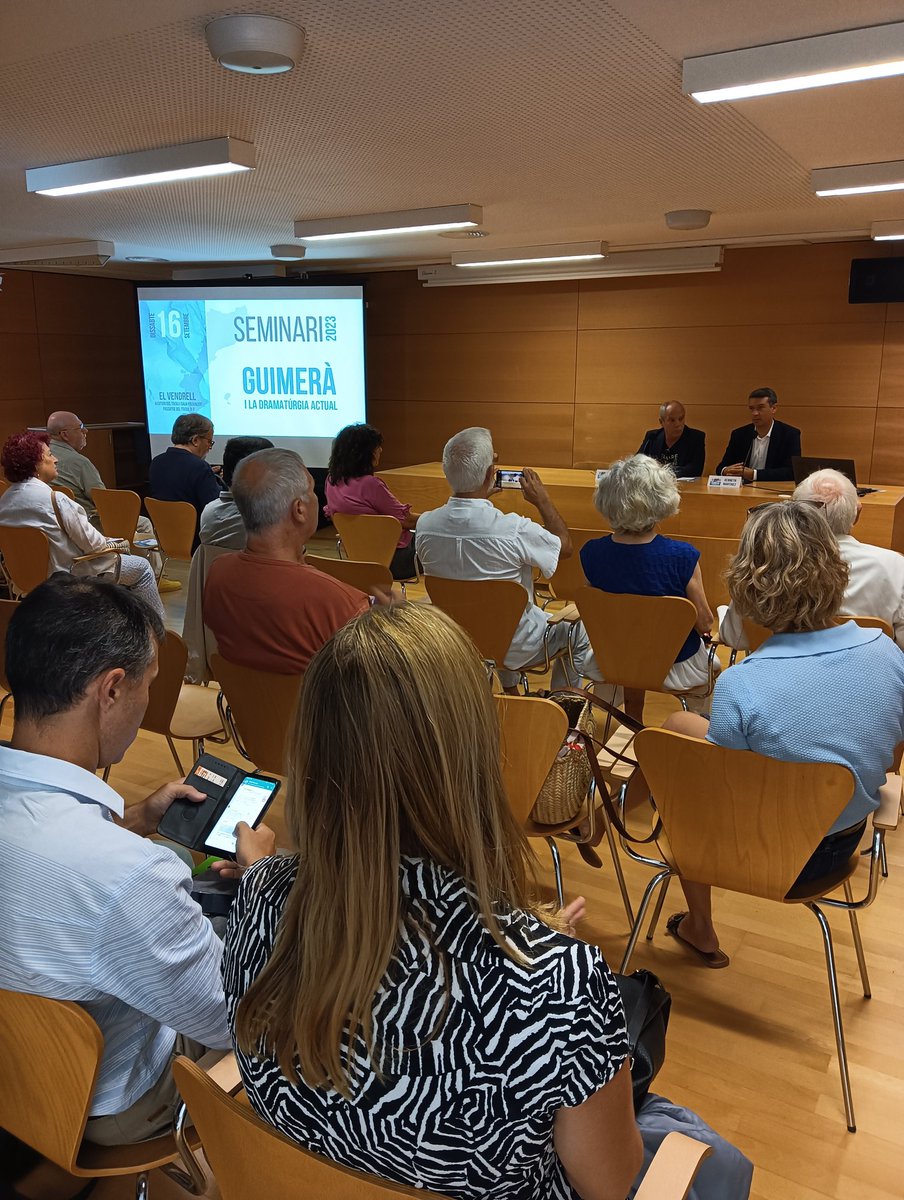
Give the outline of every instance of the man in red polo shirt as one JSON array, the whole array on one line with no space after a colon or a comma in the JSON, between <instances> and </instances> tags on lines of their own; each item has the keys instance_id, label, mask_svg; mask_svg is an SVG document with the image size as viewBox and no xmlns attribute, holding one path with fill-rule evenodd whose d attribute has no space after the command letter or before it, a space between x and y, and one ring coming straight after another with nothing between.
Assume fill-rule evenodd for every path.
<instances>
[{"instance_id":1,"label":"man in red polo shirt","mask_svg":"<svg viewBox=\"0 0 904 1200\"><path fill-rule=\"evenodd\" d=\"M232 493L248 533L245 551L219 556L211 565L204 590L203 607L205 624L212 630L223 658L242 666L282 674L302 674L315 653L348 620L367 610L370 600L365 594L304 563L304 545L317 529L318 509L311 476L300 457L292 451L275 448L261 450L243 459L232 478Z\"/></svg>"}]
</instances>

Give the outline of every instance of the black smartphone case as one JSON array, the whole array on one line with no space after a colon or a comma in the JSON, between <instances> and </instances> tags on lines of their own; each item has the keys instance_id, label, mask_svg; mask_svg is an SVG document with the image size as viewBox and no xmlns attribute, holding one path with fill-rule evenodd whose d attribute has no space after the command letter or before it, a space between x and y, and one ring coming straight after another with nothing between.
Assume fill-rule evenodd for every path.
<instances>
[{"instance_id":1,"label":"black smartphone case","mask_svg":"<svg viewBox=\"0 0 904 1200\"><path fill-rule=\"evenodd\" d=\"M248 774L240 768L204 753L199 758L186 778L186 783L209 797L202 803L180 798L174 801L161 820L157 830L160 835L196 851L204 851L205 840L234 793ZM199 768L226 780L226 784L220 784L197 773Z\"/></svg>"}]
</instances>

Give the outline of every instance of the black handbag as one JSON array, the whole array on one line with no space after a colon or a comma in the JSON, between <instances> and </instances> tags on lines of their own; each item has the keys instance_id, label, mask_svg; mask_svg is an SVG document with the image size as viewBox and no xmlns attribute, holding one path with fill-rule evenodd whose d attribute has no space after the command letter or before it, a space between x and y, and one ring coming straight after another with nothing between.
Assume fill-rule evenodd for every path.
<instances>
[{"instance_id":1,"label":"black handbag","mask_svg":"<svg viewBox=\"0 0 904 1200\"><path fill-rule=\"evenodd\" d=\"M614 974L622 997L627 1027L635 1113L640 1109L665 1059L665 1045L671 1002L671 997L656 975L644 969L638 969L630 975Z\"/></svg>"}]
</instances>

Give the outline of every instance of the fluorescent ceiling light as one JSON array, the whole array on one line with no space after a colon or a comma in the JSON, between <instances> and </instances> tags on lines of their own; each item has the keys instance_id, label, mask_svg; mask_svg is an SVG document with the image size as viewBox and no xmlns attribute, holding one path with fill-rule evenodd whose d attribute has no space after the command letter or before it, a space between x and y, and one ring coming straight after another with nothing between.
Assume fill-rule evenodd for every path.
<instances>
[{"instance_id":1,"label":"fluorescent ceiling light","mask_svg":"<svg viewBox=\"0 0 904 1200\"><path fill-rule=\"evenodd\" d=\"M701 103L728 101L904 74L904 21L685 59L683 63L682 91Z\"/></svg>"},{"instance_id":2,"label":"fluorescent ceiling light","mask_svg":"<svg viewBox=\"0 0 904 1200\"><path fill-rule=\"evenodd\" d=\"M453 253L451 259L453 266L464 268L490 269L502 267L535 266L544 264L602 261L608 249L608 244L597 241L566 244L516 247L503 249L488 249L480 251Z\"/></svg>"},{"instance_id":3,"label":"fluorescent ceiling light","mask_svg":"<svg viewBox=\"0 0 904 1200\"><path fill-rule=\"evenodd\" d=\"M0 264L59 266L103 266L115 253L115 244L108 241L84 241L0 249Z\"/></svg>"},{"instance_id":4,"label":"fluorescent ceiling light","mask_svg":"<svg viewBox=\"0 0 904 1200\"><path fill-rule=\"evenodd\" d=\"M482 222L482 208L468 203L423 209L298 221L294 224L294 237L308 242L418 233L473 228Z\"/></svg>"},{"instance_id":5,"label":"fluorescent ceiling light","mask_svg":"<svg viewBox=\"0 0 904 1200\"><path fill-rule=\"evenodd\" d=\"M904 220L897 220L893 221L883 221L873 222L871 226L871 236L873 240L880 241L889 241L904 240Z\"/></svg>"},{"instance_id":6,"label":"fluorescent ceiling light","mask_svg":"<svg viewBox=\"0 0 904 1200\"><path fill-rule=\"evenodd\" d=\"M577 261L539 264L535 261L523 266L499 266L487 271L462 271L458 266L436 265L418 269L418 278L427 287L457 286L557 280L586 279L718 271L722 262L722 247L680 247L655 250L613 253L591 262Z\"/></svg>"},{"instance_id":7,"label":"fluorescent ceiling light","mask_svg":"<svg viewBox=\"0 0 904 1200\"><path fill-rule=\"evenodd\" d=\"M250 143L226 137L207 141L180 145L98 159L26 169L27 191L52 196L70 195L239 172L254 169L256 162L255 147Z\"/></svg>"},{"instance_id":8,"label":"fluorescent ceiling light","mask_svg":"<svg viewBox=\"0 0 904 1200\"><path fill-rule=\"evenodd\" d=\"M811 185L818 196L834 196L853 195L889 191L904 190L904 160L883 163L865 164L819 169L811 171Z\"/></svg>"}]
</instances>

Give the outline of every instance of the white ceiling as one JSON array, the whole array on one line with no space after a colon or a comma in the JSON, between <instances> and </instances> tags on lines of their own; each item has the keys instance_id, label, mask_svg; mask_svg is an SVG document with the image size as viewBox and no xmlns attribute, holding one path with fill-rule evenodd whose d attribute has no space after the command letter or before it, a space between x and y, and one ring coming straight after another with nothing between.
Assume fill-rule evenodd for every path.
<instances>
[{"instance_id":1,"label":"white ceiling","mask_svg":"<svg viewBox=\"0 0 904 1200\"><path fill-rule=\"evenodd\" d=\"M887 0L757 0L555 0L249 0L219 7L211 0L0 0L0 247L90 239L113 240L117 256L102 271L136 277L161 274L123 261L139 254L195 265L266 262L270 243L291 241L295 219L471 202L484 206L485 247L604 239L614 250L682 243L706 244L866 236L871 220L904 218L904 193L818 200L809 189L810 168L904 158L904 77L723 105L699 106L679 91L682 57L904 18L904 3ZM62 198L26 194L24 168L226 136L252 141L258 150L258 170L244 175ZM307 30L307 46L299 68L285 76L251 77L225 72L211 60L202 31L208 19L226 12L260 12L293 20ZM423 235L308 248L308 266L439 263L465 244ZM712 223L704 233L670 233L663 212L684 206L713 209Z\"/></svg>"}]
</instances>

